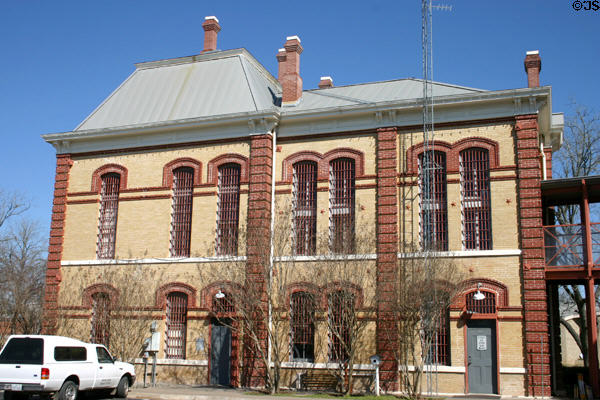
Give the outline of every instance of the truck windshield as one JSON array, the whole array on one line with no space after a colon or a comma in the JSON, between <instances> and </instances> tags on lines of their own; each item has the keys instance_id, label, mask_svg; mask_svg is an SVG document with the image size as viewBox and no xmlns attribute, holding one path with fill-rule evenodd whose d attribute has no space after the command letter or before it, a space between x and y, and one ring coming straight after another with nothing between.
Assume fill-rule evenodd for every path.
<instances>
[{"instance_id":1,"label":"truck windshield","mask_svg":"<svg viewBox=\"0 0 600 400\"><path fill-rule=\"evenodd\" d=\"M44 341L40 338L11 338L0 355L0 364L43 364L43 349Z\"/></svg>"}]
</instances>

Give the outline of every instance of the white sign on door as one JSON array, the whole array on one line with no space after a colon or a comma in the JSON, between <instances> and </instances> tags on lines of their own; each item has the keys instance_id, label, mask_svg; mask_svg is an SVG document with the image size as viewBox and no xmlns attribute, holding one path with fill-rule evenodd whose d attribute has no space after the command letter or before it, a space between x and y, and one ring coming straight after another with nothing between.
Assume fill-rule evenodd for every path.
<instances>
[{"instance_id":1,"label":"white sign on door","mask_svg":"<svg viewBox=\"0 0 600 400\"><path fill-rule=\"evenodd\" d=\"M483 351L487 350L487 336L483 335L478 335L477 338L477 350L479 351Z\"/></svg>"}]
</instances>

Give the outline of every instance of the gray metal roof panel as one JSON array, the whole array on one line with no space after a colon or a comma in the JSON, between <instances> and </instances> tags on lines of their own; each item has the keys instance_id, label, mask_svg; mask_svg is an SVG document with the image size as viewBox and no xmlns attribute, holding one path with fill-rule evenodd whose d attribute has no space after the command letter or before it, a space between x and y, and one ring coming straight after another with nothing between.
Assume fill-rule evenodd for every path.
<instances>
[{"instance_id":1,"label":"gray metal roof panel","mask_svg":"<svg viewBox=\"0 0 600 400\"><path fill-rule=\"evenodd\" d=\"M410 79L395 80L329 88L312 90L304 92L301 100L297 105L289 107L288 110L301 111L306 111L316 109L377 103L388 101L398 101L422 98L422 80L410 78ZM432 85L433 96L440 96L455 95L479 92L485 92L482 90L434 82Z\"/></svg>"},{"instance_id":2,"label":"gray metal roof panel","mask_svg":"<svg viewBox=\"0 0 600 400\"><path fill-rule=\"evenodd\" d=\"M168 60L158 63L149 63L139 64L135 72L116 90L85 120L75 130L89 130L123 126L157 123L167 121L267 110L273 107L275 100L272 94L280 91L275 80L264 71L246 51L219 52L209 56L201 56L176 59L170 64Z\"/></svg>"}]
</instances>

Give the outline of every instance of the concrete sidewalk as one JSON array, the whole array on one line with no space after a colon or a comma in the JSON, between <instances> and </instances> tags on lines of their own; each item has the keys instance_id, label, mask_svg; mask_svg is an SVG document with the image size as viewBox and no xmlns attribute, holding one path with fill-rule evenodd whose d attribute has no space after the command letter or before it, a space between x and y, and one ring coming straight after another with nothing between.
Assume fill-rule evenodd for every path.
<instances>
[{"instance_id":1,"label":"concrete sidewalk","mask_svg":"<svg viewBox=\"0 0 600 400\"><path fill-rule=\"evenodd\" d=\"M159 385L161 386L147 388L137 387L132 388L128 397L129 400L212 400L216 399L223 400L237 400L248 399L257 400L276 399L280 400L317 399L307 392L306 396L300 394L293 396L287 396L277 395L276 397L263 394L246 389L220 388L177 385Z\"/></svg>"}]
</instances>

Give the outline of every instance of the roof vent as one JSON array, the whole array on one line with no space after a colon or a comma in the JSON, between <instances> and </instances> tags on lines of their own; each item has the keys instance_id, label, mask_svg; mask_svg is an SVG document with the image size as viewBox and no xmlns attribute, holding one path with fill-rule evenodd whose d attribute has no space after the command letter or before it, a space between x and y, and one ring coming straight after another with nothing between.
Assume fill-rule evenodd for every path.
<instances>
[{"instance_id":1,"label":"roof vent","mask_svg":"<svg viewBox=\"0 0 600 400\"><path fill-rule=\"evenodd\" d=\"M204 41L204 48L202 52L215 51L217 48L217 35L221 28L218 19L214 16L207 16L202 26L205 32Z\"/></svg>"}]
</instances>

